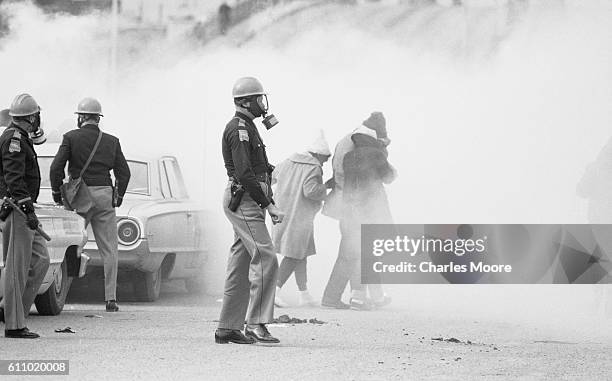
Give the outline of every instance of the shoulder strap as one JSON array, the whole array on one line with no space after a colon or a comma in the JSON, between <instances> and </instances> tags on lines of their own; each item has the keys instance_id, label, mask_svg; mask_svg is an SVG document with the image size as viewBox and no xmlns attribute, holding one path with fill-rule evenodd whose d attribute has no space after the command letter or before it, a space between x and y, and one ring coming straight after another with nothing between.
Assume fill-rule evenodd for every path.
<instances>
[{"instance_id":1,"label":"shoulder strap","mask_svg":"<svg viewBox=\"0 0 612 381\"><path fill-rule=\"evenodd\" d=\"M19 131L16 129L8 127L10 128L8 129L12 129L14 132L12 138L13 139L21 140L19 139L21 139L21 135Z\"/></svg>"},{"instance_id":2,"label":"shoulder strap","mask_svg":"<svg viewBox=\"0 0 612 381\"><path fill-rule=\"evenodd\" d=\"M82 177L89 165L93 157L96 152L102 137L103 132L100 129L100 131L95 144L91 153L88 159L84 165L80 173L79 177Z\"/></svg>"}]
</instances>

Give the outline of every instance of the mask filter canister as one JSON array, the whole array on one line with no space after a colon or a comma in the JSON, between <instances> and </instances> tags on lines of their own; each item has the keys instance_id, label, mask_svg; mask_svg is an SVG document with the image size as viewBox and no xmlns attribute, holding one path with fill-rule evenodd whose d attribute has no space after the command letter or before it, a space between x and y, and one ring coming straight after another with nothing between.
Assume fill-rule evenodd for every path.
<instances>
[{"instance_id":1,"label":"mask filter canister","mask_svg":"<svg viewBox=\"0 0 612 381\"><path fill-rule=\"evenodd\" d=\"M45 134L43 129L39 127L35 132L30 133L30 137L32 140L33 144L37 145L41 145L47 141L47 137Z\"/></svg>"},{"instance_id":2,"label":"mask filter canister","mask_svg":"<svg viewBox=\"0 0 612 381\"><path fill-rule=\"evenodd\" d=\"M263 125L265 126L267 130L269 130L273 127L279 123L279 122L276 117L272 114L268 114L262 121Z\"/></svg>"}]
</instances>

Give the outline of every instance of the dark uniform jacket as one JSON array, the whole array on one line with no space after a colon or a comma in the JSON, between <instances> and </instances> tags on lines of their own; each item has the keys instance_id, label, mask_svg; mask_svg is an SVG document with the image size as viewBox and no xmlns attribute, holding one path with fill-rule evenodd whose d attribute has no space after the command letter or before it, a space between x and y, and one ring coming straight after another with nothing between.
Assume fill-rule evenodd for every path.
<instances>
[{"instance_id":1,"label":"dark uniform jacket","mask_svg":"<svg viewBox=\"0 0 612 381\"><path fill-rule=\"evenodd\" d=\"M269 175L273 168L268 161L265 146L255 125L251 119L242 113L237 112L234 117L226 126L222 140L222 151L226 170L228 176L244 186L246 190L254 201L262 208L266 207L272 202L271 193L269 186ZM259 181L267 181L269 198L265 194Z\"/></svg>"},{"instance_id":2,"label":"dark uniform jacket","mask_svg":"<svg viewBox=\"0 0 612 381\"><path fill-rule=\"evenodd\" d=\"M4 197L8 196L21 203L29 200L36 202L39 194L40 186L40 173L36 154L34 150L33 144L27 132L17 125L13 123L6 128L0 137L0 153L1 157L0 176L0 197Z\"/></svg>"},{"instance_id":3,"label":"dark uniform jacket","mask_svg":"<svg viewBox=\"0 0 612 381\"><path fill-rule=\"evenodd\" d=\"M93 149L100 131L97 125L89 124L66 133L50 168L50 176L52 191L58 192L65 176L64 169L67 161L69 163L68 170L71 178L78 178L83 167ZM84 182L89 186L112 186L112 181L110 175L110 169L114 173L118 195L122 198L126 191L130 177L130 171L126 160L122 152L118 138L104 132L100 142L91 162L83 175Z\"/></svg>"}]
</instances>

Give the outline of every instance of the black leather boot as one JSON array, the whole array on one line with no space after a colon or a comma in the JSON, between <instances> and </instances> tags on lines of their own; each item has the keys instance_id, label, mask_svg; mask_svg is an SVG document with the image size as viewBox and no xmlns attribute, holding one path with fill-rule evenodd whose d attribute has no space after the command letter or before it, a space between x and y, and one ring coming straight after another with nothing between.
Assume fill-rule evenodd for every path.
<instances>
[{"instance_id":1,"label":"black leather boot","mask_svg":"<svg viewBox=\"0 0 612 381\"><path fill-rule=\"evenodd\" d=\"M269 332L264 324L259 324L255 326L247 326L245 329L245 335L254 339L259 342L264 343L279 343L280 340L272 336Z\"/></svg>"},{"instance_id":2,"label":"black leather boot","mask_svg":"<svg viewBox=\"0 0 612 381\"><path fill-rule=\"evenodd\" d=\"M252 344L256 341L250 337L246 337L240 330L224 329L217 329L215 332L215 342L218 344L226 344L230 343L243 344Z\"/></svg>"}]
</instances>

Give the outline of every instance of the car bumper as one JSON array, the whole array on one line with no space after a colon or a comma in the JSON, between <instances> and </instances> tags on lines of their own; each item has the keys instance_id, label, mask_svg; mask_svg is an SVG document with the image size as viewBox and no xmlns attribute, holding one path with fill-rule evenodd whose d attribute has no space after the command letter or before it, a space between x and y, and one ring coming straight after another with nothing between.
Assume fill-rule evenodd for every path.
<instances>
[{"instance_id":1,"label":"car bumper","mask_svg":"<svg viewBox=\"0 0 612 381\"><path fill-rule=\"evenodd\" d=\"M152 260L146 240L141 240L128 248L120 246L118 252L118 264L120 269L131 270L137 270L146 271L145 269L149 268ZM104 263L102 255L94 242L89 241L85 246L83 250L90 258L88 265L88 267L102 267Z\"/></svg>"},{"instance_id":2,"label":"car bumper","mask_svg":"<svg viewBox=\"0 0 612 381\"><path fill-rule=\"evenodd\" d=\"M142 240L128 248L119 244L118 257L118 266L120 270L130 271L131 270L137 270L145 272L152 272L158 270L167 254L173 256L172 266L164 278L186 278L199 275L206 257L206 251L192 251L172 253L158 252L150 252L148 244L146 240ZM102 256L95 243L90 241L85 247L83 251L90 259L87 264L87 268L92 271L103 266L104 262Z\"/></svg>"}]
</instances>

